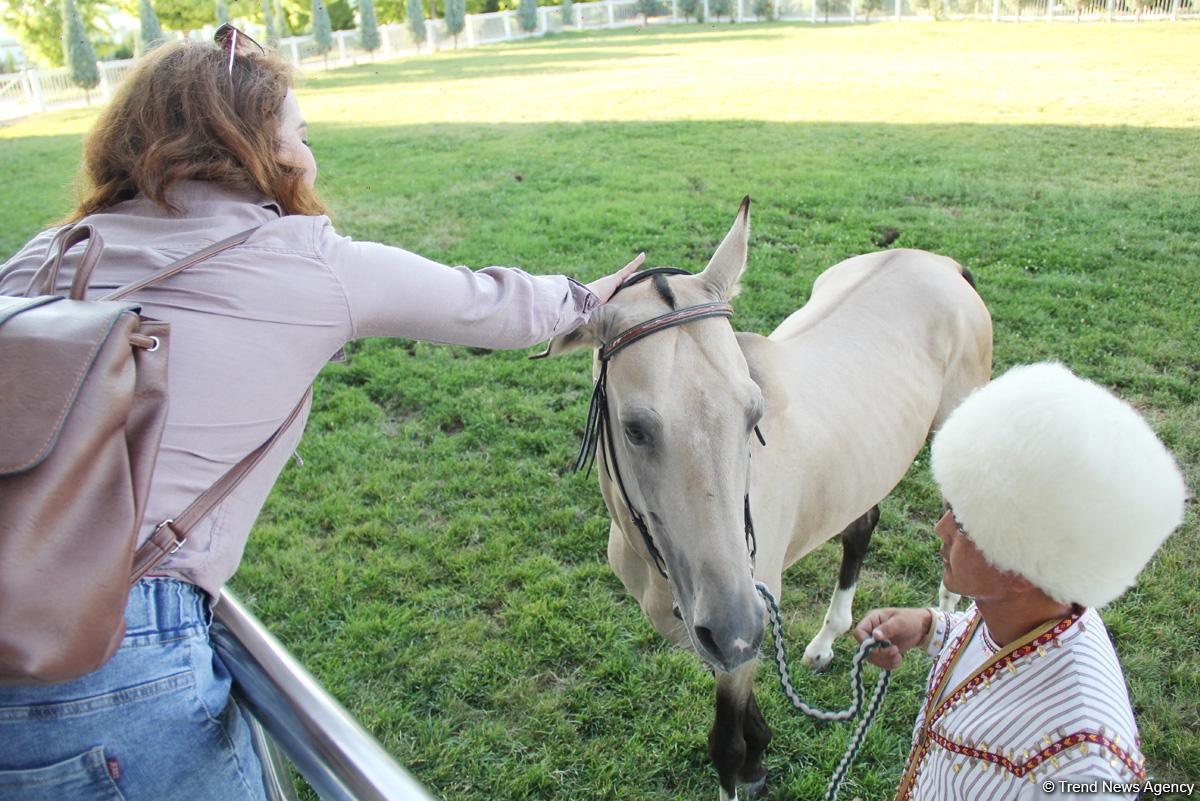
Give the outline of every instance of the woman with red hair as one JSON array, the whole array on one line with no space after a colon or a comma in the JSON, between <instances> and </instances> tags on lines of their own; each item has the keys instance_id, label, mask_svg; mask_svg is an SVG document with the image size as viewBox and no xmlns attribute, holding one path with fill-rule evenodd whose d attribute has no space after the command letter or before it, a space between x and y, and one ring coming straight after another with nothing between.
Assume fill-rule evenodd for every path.
<instances>
[{"instance_id":1,"label":"woman with red hair","mask_svg":"<svg viewBox=\"0 0 1200 801\"><path fill-rule=\"evenodd\" d=\"M9 801L68 801L101 798L153 801L263 801L261 770L240 711L230 700L231 678L209 643L210 602L236 570L255 518L303 430L307 407L290 426L283 425L325 363L355 337L387 336L489 348L522 348L570 331L587 319L642 259L586 286L562 275L532 275L517 269L450 267L398 248L339 236L313 186L317 172L288 67L232 27L222 26L215 44L186 42L160 46L135 65L85 141L83 198L67 222L91 225L107 245L90 282L93 296L153 274L179 258L253 227L245 242L132 295L146 316L170 323L169 410L139 544L150 537L154 523L176 515L242 458L283 428L267 455L166 561L133 587L126 608L126 635L118 652L99 669L78 679L51 685L0 687L0 796ZM0 269L0 292L20 295L49 254L58 227L40 233ZM62 263L57 290L65 293L81 254L71 251Z\"/></svg>"}]
</instances>

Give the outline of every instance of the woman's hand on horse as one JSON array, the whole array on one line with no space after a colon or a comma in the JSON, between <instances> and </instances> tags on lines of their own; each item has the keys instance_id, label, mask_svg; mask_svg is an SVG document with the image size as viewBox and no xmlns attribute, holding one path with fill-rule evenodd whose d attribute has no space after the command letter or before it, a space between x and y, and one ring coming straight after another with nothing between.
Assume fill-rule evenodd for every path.
<instances>
[{"instance_id":1,"label":"woman's hand on horse","mask_svg":"<svg viewBox=\"0 0 1200 801\"><path fill-rule=\"evenodd\" d=\"M859 644L869 638L879 641L886 640L891 643L890 647L874 649L866 659L881 669L893 670L899 667L904 653L917 645L924 639L932 622L932 615L927 608L887 608L873 610L864 617L852 632Z\"/></svg>"},{"instance_id":2,"label":"woman's hand on horse","mask_svg":"<svg viewBox=\"0 0 1200 801\"><path fill-rule=\"evenodd\" d=\"M598 297L602 303L607 302L626 279L632 275L645 260L645 253L639 253L637 257L617 272L591 282L586 285L589 290Z\"/></svg>"}]
</instances>

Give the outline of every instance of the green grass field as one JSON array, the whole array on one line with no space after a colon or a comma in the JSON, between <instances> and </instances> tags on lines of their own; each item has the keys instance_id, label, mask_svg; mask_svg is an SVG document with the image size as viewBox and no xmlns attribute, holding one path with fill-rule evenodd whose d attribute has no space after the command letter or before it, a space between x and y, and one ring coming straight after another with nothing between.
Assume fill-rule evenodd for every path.
<instances>
[{"instance_id":1,"label":"green grass field","mask_svg":"<svg viewBox=\"0 0 1200 801\"><path fill-rule=\"evenodd\" d=\"M593 279L645 249L649 263L701 269L747 193L753 200L750 261L734 323L764 334L804 301L816 274L896 229L896 245L944 252L971 268L994 318L997 374L1015 363L1056 358L1137 404L1177 455L1193 488L1200 484L1200 348L1196 339L1200 296L1200 22L1123 25L1026 24L694 25L561 36L305 75L299 87L325 194L344 233L394 243L453 264L508 264ZM258 524L233 587L325 684L427 786L446 799L715 799L716 779L705 754L713 679L694 657L664 645L604 562L608 520L594 480L570 472L591 388L585 356L528 363L525 352L497 353L374 339L351 346L352 363L327 367L301 451L307 466L287 468ZM1152 776L1164 781L1200 781L1200 563L1196 508L1128 594L1104 613L1127 673ZM50 114L0 127L2 256L70 207L78 143L94 112ZM932 602L940 573L932 527L941 506L923 453L884 508L855 608ZM794 717L765 665L757 689L774 734L767 799L819 798L853 727ZM841 797L889 798L901 771L928 662L913 657L900 671ZM819 626L841 550L829 544L789 571L782 606L795 653ZM846 639L830 675L795 674L798 687L815 704L843 705L852 640Z\"/></svg>"}]
</instances>

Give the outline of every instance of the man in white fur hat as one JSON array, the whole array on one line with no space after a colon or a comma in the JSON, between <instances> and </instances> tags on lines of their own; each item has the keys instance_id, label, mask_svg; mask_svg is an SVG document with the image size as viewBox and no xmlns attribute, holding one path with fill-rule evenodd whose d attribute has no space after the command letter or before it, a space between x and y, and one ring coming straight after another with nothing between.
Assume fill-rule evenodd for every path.
<instances>
[{"instance_id":1,"label":"man in white fur hat","mask_svg":"<svg viewBox=\"0 0 1200 801\"><path fill-rule=\"evenodd\" d=\"M855 637L890 640L891 647L874 651L869 660L883 668L897 668L904 652L918 645L936 658L897 797L897 801L974 801L1055 798L1105 799L1134 798L1147 775L1122 669L1097 610L1122 595L1181 519L1187 490L1177 464L1140 415L1124 401L1054 362L1017 367L971 394L949 417L932 443L932 471L948 505L934 530L942 540L944 586L975 601L965 612L944 613L936 609L874 609L856 626Z\"/></svg>"}]
</instances>

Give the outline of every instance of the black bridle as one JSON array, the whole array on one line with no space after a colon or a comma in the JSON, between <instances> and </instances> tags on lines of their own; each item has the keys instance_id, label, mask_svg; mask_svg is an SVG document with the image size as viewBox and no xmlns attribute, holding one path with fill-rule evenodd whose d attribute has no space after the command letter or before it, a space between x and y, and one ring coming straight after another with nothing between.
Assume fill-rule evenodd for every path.
<instances>
[{"instance_id":1,"label":"black bridle","mask_svg":"<svg viewBox=\"0 0 1200 801\"><path fill-rule=\"evenodd\" d=\"M686 323L712 317L732 317L733 309L727 302L711 302L683 308L652 318L623 331L599 347L597 355L600 362L600 370L594 386L583 438L575 466L576 471L587 468L589 473L599 445L603 443L607 475L616 483L632 520L640 533L658 571L664 579L668 579L665 560L653 540L643 515L637 511L631 502L616 462L616 453L607 394L608 366L614 355L629 345L656 332ZM642 271L623 282L613 294L656 275L691 275L687 271L676 268L663 267ZM744 512L746 542L752 565L756 556L756 539L751 516L748 492L745 497ZM755 430L760 442L766 443L756 425Z\"/></svg>"}]
</instances>

